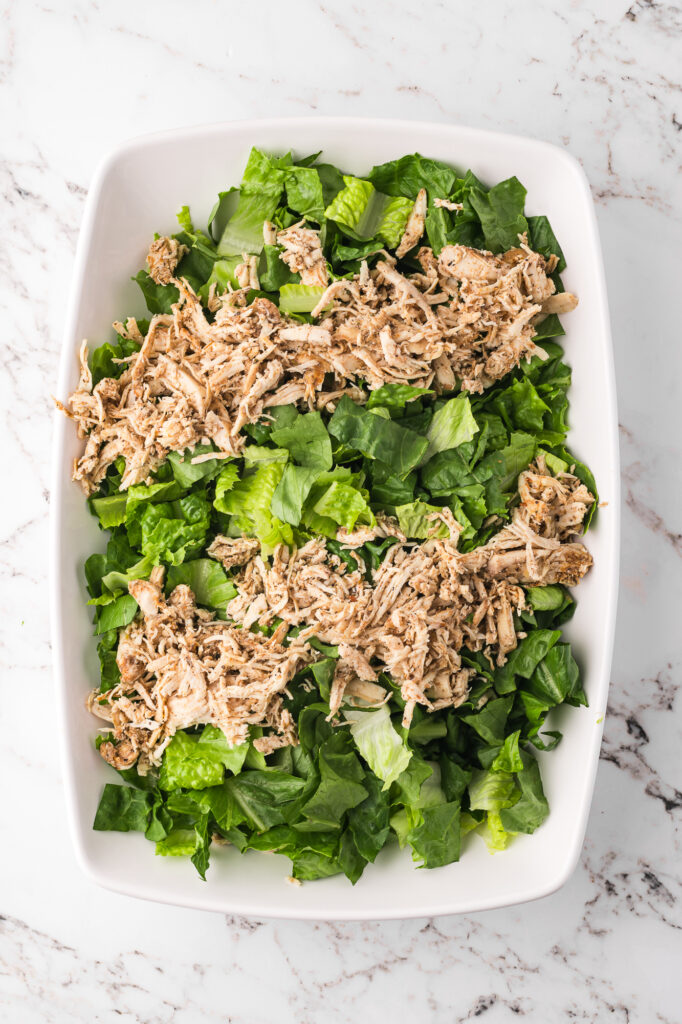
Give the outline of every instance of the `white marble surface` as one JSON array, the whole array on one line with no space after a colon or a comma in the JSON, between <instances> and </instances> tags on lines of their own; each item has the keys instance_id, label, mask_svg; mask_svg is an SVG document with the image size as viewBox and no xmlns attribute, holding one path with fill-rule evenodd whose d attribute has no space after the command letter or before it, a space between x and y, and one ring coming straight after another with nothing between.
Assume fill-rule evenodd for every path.
<instances>
[{"instance_id":1,"label":"white marble surface","mask_svg":"<svg viewBox=\"0 0 682 1024\"><path fill-rule=\"evenodd\" d=\"M679 83L681 8L664 0L559 0L456 4L441 0L358 3L338 0L229 4L215 0L5 2L0 23L0 103L2 131L0 260L2 465L0 631L3 803L0 818L0 1020L11 1022L228 1022L299 1024L372 1020L451 1022L486 1020L679 1022L682 933L680 862L680 631L682 535L679 409L682 397L679 327L680 136L682 99ZM609 716L582 864L562 891L535 904L473 916L424 921L340 925L241 920L139 903L95 889L77 871L66 830L55 730L45 582L51 410L47 395L53 389L73 253L85 195L94 166L107 149L127 136L194 122L311 112L399 116L466 123L538 136L565 146L584 163L597 203L611 302L620 405L624 500L622 586Z\"/></svg>"}]
</instances>

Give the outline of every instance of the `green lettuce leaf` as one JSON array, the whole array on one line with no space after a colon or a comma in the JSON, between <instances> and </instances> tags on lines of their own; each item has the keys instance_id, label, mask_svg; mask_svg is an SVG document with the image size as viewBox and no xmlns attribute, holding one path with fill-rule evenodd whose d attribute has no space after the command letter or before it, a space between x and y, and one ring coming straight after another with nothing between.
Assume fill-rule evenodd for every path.
<instances>
[{"instance_id":1,"label":"green lettuce leaf","mask_svg":"<svg viewBox=\"0 0 682 1024\"><path fill-rule=\"evenodd\" d=\"M310 313L318 304L326 289L324 287L297 283L288 283L281 286L279 306L282 313Z\"/></svg>"},{"instance_id":2,"label":"green lettuce leaf","mask_svg":"<svg viewBox=\"0 0 682 1024\"><path fill-rule=\"evenodd\" d=\"M460 802L447 802L421 810L421 821L411 829L407 838L412 848L414 861L422 861L420 866L429 869L443 866L459 859L461 843L460 812Z\"/></svg>"},{"instance_id":3,"label":"green lettuce leaf","mask_svg":"<svg viewBox=\"0 0 682 1024\"><path fill-rule=\"evenodd\" d=\"M180 565L174 565L169 568L166 587L171 590L180 584L186 584L192 590L198 604L213 609L225 610L226 606L237 594L237 590L220 563L210 558L201 558L188 561Z\"/></svg>"},{"instance_id":4,"label":"green lettuce leaf","mask_svg":"<svg viewBox=\"0 0 682 1024\"><path fill-rule=\"evenodd\" d=\"M285 177L285 183L288 207L305 217L321 224L324 217L325 204L322 186L318 170L312 167L303 167L295 166L287 171Z\"/></svg>"},{"instance_id":5,"label":"green lettuce leaf","mask_svg":"<svg viewBox=\"0 0 682 1024\"><path fill-rule=\"evenodd\" d=\"M271 433L272 441L288 451L295 462L302 466L322 471L331 469L333 461L331 443L327 429L319 412L310 412L302 415L297 414L293 422L273 429Z\"/></svg>"},{"instance_id":6,"label":"green lettuce leaf","mask_svg":"<svg viewBox=\"0 0 682 1024\"><path fill-rule=\"evenodd\" d=\"M140 548L144 556L155 561L162 561L176 565L184 561L185 557L196 552L204 545L210 522L210 503L202 492L193 492L184 497L172 502L145 503L139 517L140 539Z\"/></svg>"},{"instance_id":7,"label":"green lettuce leaf","mask_svg":"<svg viewBox=\"0 0 682 1024\"><path fill-rule=\"evenodd\" d=\"M179 291L173 284L161 285L153 281L147 271L141 270L131 279L139 285L148 309L153 314L171 314L173 305L179 301Z\"/></svg>"},{"instance_id":8,"label":"green lettuce leaf","mask_svg":"<svg viewBox=\"0 0 682 1024\"><path fill-rule=\"evenodd\" d=\"M248 770L226 780L225 786L229 794L253 828L260 832L286 822L292 808L305 785L304 780L274 769Z\"/></svg>"},{"instance_id":9,"label":"green lettuce leaf","mask_svg":"<svg viewBox=\"0 0 682 1024\"><path fill-rule=\"evenodd\" d=\"M413 754L393 726L387 705L377 709L367 710L343 710L344 718L351 723L350 732L358 750L376 776L383 781L385 791L403 773Z\"/></svg>"},{"instance_id":10,"label":"green lettuce leaf","mask_svg":"<svg viewBox=\"0 0 682 1024\"><path fill-rule=\"evenodd\" d=\"M164 752L161 768L159 784L163 790L172 790L178 788L202 789L218 785L223 781L226 768L235 774L240 772L250 744L245 743L232 747L228 742L222 731L213 726L206 726L198 737L182 731L177 731Z\"/></svg>"},{"instance_id":11,"label":"green lettuce leaf","mask_svg":"<svg viewBox=\"0 0 682 1024\"><path fill-rule=\"evenodd\" d=\"M369 457L379 459L389 466L393 472L400 476L406 475L411 469L419 463L428 447L428 440L401 426L397 422L385 419L353 403L351 399L344 395L338 405L331 419L328 427L329 433L348 446Z\"/></svg>"},{"instance_id":12,"label":"green lettuce leaf","mask_svg":"<svg viewBox=\"0 0 682 1024\"><path fill-rule=\"evenodd\" d=\"M261 288L267 291L274 292L278 291L284 286L299 281L299 275L291 272L289 268L280 257L283 251L282 247L265 244L258 265L258 277Z\"/></svg>"},{"instance_id":13,"label":"green lettuce leaf","mask_svg":"<svg viewBox=\"0 0 682 1024\"><path fill-rule=\"evenodd\" d=\"M213 449L211 445L199 444L193 450L186 449L184 453L170 452L168 458L175 481L183 488L190 488L199 481L205 479L211 479L230 463L223 459L212 459L194 464L190 461L197 456L210 453Z\"/></svg>"},{"instance_id":14,"label":"green lettuce leaf","mask_svg":"<svg viewBox=\"0 0 682 1024\"><path fill-rule=\"evenodd\" d=\"M358 236L362 236L361 226L366 219L367 210L375 191L374 187L371 182L354 177L343 175L344 188L336 196L324 212L325 217L340 224L344 228L349 229Z\"/></svg>"},{"instance_id":15,"label":"green lettuce leaf","mask_svg":"<svg viewBox=\"0 0 682 1024\"><path fill-rule=\"evenodd\" d=\"M128 496L127 492L123 492L103 497L95 497L90 499L90 505L93 511L99 520L100 526L104 529L110 529L123 523L126 517L126 507Z\"/></svg>"},{"instance_id":16,"label":"green lettuce leaf","mask_svg":"<svg viewBox=\"0 0 682 1024\"><path fill-rule=\"evenodd\" d=\"M549 807L543 790L538 763L532 755L522 751L523 769L516 777L517 783L520 790L520 798L512 805L501 808L499 812L501 824L507 831L515 833L532 833L542 824L549 814Z\"/></svg>"},{"instance_id":17,"label":"green lettuce leaf","mask_svg":"<svg viewBox=\"0 0 682 1024\"><path fill-rule=\"evenodd\" d=\"M352 747L352 742L348 734L338 731L328 738L320 747L318 758L320 782L316 791L303 806L302 811L306 818L319 825L335 828L339 828L345 812L362 803L368 795L368 790L363 784L365 773Z\"/></svg>"},{"instance_id":18,"label":"green lettuce leaf","mask_svg":"<svg viewBox=\"0 0 682 1024\"><path fill-rule=\"evenodd\" d=\"M163 839L156 843L155 851L156 855L163 856L192 856L195 852L197 841L195 829L178 829L174 829Z\"/></svg>"},{"instance_id":19,"label":"green lettuce leaf","mask_svg":"<svg viewBox=\"0 0 682 1024\"><path fill-rule=\"evenodd\" d=\"M557 240L546 216L527 217L529 232L529 244L533 250L540 253L547 258L552 255L556 255L559 259L556 270L559 274L567 267L563 252Z\"/></svg>"},{"instance_id":20,"label":"green lettuce leaf","mask_svg":"<svg viewBox=\"0 0 682 1024\"><path fill-rule=\"evenodd\" d=\"M359 520L368 525L373 526L376 521L365 496L356 488L349 483L334 481L316 502L313 511L319 517L330 519L350 532Z\"/></svg>"},{"instance_id":21,"label":"green lettuce leaf","mask_svg":"<svg viewBox=\"0 0 682 1024\"><path fill-rule=\"evenodd\" d=\"M103 378L119 378L126 368L127 364L114 361L123 359L138 351L140 347L139 343L120 336L115 344L105 343L93 350L90 357L90 367L93 378L93 386L97 385ZM137 323L142 335L146 334L148 327L148 321L138 319Z\"/></svg>"},{"instance_id":22,"label":"green lettuce leaf","mask_svg":"<svg viewBox=\"0 0 682 1024\"><path fill-rule=\"evenodd\" d=\"M446 198L450 195L457 179L456 171L442 162L423 157L419 154L414 154L374 167L368 176L375 188L386 195L401 196L414 200L421 188L426 188L431 198Z\"/></svg>"},{"instance_id":23,"label":"green lettuce leaf","mask_svg":"<svg viewBox=\"0 0 682 1024\"><path fill-rule=\"evenodd\" d=\"M492 771L497 771L509 773L514 773L523 770L523 764L519 748L520 730L517 730L505 737L502 747L490 766Z\"/></svg>"},{"instance_id":24,"label":"green lettuce leaf","mask_svg":"<svg viewBox=\"0 0 682 1024\"><path fill-rule=\"evenodd\" d=\"M395 507L395 512L400 528L408 538L417 539L425 539L429 537L444 538L450 534L444 522L428 517L441 510L437 506L431 505L419 499L409 503Z\"/></svg>"},{"instance_id":25,"label":"green lettuce leaf","mask_svg":"<svg viewBox=\"0 0 682 1024\"><path fill-rule=\"evenodd\" d=\"M516 688L516 676L529 680L539 663L559 640L561 635L559 630L535 629L526 636L510 654L505 664L495 671L495 689L500 694L507 694Z\"/></svg>"},{"instance_id":26,"label":"green lettuce leaf","mask_svg":"<svg viewBox=\"0 0 682 1024\"><path fill-rule=\"evenodd\" d=\"M472 413L469 398L465 395L461 395L449 400L436 411L427 430L428 447L421 462L426 462L436 453L456 448L472 440L474 436L480 429Z\"/></svg>"},{"instance_id":27,"label":"green lettuce leaf","mask_svg":"<svg viewBox=\"0 0 682 1024\"><path fill-rule=\"evenodd\" d=\"M93 826L94 830L103 831L111 830L124 832L131 831L146 831L152 800L151 794L130 787L111 784L105 784L97 810Z\"/></svg>"},{"instance_id":28,"label":"green lettuce leaf","mask_svg":"<svg viewBox=\"0 0 682 1024\"><path fill-rule=\"evenodd\" d=\"M251 151L242 180L236 209L226 222L218 243L218 256L240 256L244 253L260 253L263 246L263 222L271 220L280 202L287 173L282 161L271 158L254 147Z\"/></svg>"},{"instance_id":29,"label":"green lettuce leaf","mask_svg":"<svg viewBox=\"0 0 682 1024\"><path fill-rule=\"evenodd\" d=\"M387 841L390 830L390 810L389 797L381 783L372 773L365 773L362 784L368 791L368 797L348 811L348 826L360 855L372 863Z\"/></svg>"},{"instance_id":30,"label":"green lettuce leaf","mask_svg":"<svg viewBox=\"0 0 682 1024\"><path fill-rule=\"evenodd\" d=\"M505 251L518 245L520 234L528 231L528 225L524 213L526 190L516 177L511 177L485 192L475 188L470 191L469 200L479 218L483 232L486 248L495 253Z\"/></svg>"},{"instance_id":31,"label":"green lettuce leaf","mask_svg":"<svg viewBox=\"0 0 682 1024\"><path fill-rule=\"evenodd\" d=\"M272 514L283 522L295 526L300 526L303 511L303 507L313 485L319 474L319 469L290 464L285 467L284 472L273 494L271 505Z\"/></svg>"},{"instance_id":32,"label":"green lettuce leaf","mask_svg":"<svg viewBox=\"0 0 682 1024\"><path fill-rule=\"evenodd\" d=\"M293 544L293 539L290 526L280 521L271 511L271 504L274 493L282 477L284 470L284 464L280 462L261 463L258 468L245 474L230 490L216 498L216 506L221 512L234 516L239 531L258 538L261 542L264 555L270 553L278 543Z\"/></svg>"},{"instance_id":33,"label":"green lettuce leaf","mask_svg":"<svg viewBox=\"0 0 682 1024\"><path fill-rule=\"evenodd\" d=\"M520 795L515 782L515 776L509 772L496 771L474 770L468 788L470 809L498 812L502 809L511 807L516 803Z\"/></svg>"},{"instance_id":34,"label":"green lettuce leaf","mask_svg":"<svg viewBox=\"0 0 682 1024\"><path fill-rule=\"evenodd\" d=\"M403 409L407 404L424 395L433 394L430 389L398 384L386 384L375 390L371 391L366 406L367 410L379 407L384 407L390 409Z\"/></svg>"},{"instance_id":35,"label":"green lettuce leaf","mask_svg":"<svg viewBox=\"0 0 682 1024\"><path fill-rule=\"evenodd\" d=\"M405 230L408 220L413 208L413 203L406 199L399 197L386 200L375 233L390 248L396 248L400 241Z\"/></svg>"},{"instance_id":36,"label":"green lettuce leaf","mask_svg":"<svg viewBox=\"0 0 682 1024\"><path fill-rule=\"evenodd\" d=\"M97 609L95 628L96 634L102 634L125 627L134 619L138 609L137 603L131 595L126 594Z\"/></svg>"}]
</instances>

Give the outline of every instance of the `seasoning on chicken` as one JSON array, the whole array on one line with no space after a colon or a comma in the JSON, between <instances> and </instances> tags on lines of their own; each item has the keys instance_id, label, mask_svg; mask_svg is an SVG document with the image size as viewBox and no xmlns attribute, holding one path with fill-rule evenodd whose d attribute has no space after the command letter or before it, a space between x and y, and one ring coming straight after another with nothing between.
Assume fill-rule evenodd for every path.
<instances>
[{"instance_id":1,"label":"seasoning on chicken","mask_svg":"<svg viewBox=\"0 0 682 1024\"><path fill-rule=\"evenodd\" d=\"M586 486L570 472L561 472L556 477L548 474L543 456L538 456L535 463L519 476L518 486L521 504L513 513L512 522L482 546L461 557L463 565L470 570L493 578L510 580L516 583L538 585L561 583L575 587L592 565L592 557L585 546L570 539L578 530L595 499Z\"/></svg>"},{"instance_id":2,"label":"seasoning on chicken","mask_svg":"<svg viewBox=\"0 0 682 1024\"><path fill-rule=\"evenodd\" d=\"M159 285L167 285L172 282L178 263L189 250L185 245L181 244L175 239L163 236L154 240L150 246L147 256L150 278Z\"/></svg>"},{"instance_id":3,"label":"seasoning on chicken","mask_svg":"<svg viewBox=\"0 0 682 1024\"><path fill-rule=\"evenodd\" d=\"M206 551L208 556L217 560L228 570L245 564L260 551L260 543L257 539L245 537L233 538L218 534Z\"/></svg>"},{"instance_id":4,"label":"seasoning on chicken","mask_svg":"<svg viewBox=\"0 0 682 1024\"><path fill-rule=\"evenodd\" d=\"M301 226L304 222L300 223L277 234L277 242L285 248L280 255L281 260L287 265L292 272L300 274L301 285L325 287L328 282L328 274L326 260L323 253L319 234L315 231Z\"/></svg>"},{"instance_id":5,"label":"seasoning on chicken","mask_svg":"<svg viewBox=\"0 0 682 1024\"><path fill-rule=\"evenodd\" d=\"M166 601L162 592L163 570L156 568L149 581L134 581L128 588L140 605L141 613L121 634L116 660L121 674L121 683L104 694L93 690L88 699L88 709L112 724L114 740L101 743L100 754L115 767L129 767L136 762L141 774L160 762L163 751L177 730L204 723L212 724L221 729L230 743L237 744L246 741L250 724L265 726L274 732L253 743L263 753L297 741L293 720L281 700L293 675L312 660L315 654L298 638L283 646L287 626L279 627L270 638L215 619L209 611L197 608L192 591L185 585L177 586Z\"/></svg>"},{"instance_id":6,"label":"seasoning on chicken","mask_svg":"<svg viewBox=\"0 0 682 1024\"><path fill-rule=\"evenodd\" d=\"M371 582L328 553L322 540L312 540L299 550L277 547L270 567L258 556L248 563L236 581L239 594L227 607L230 617L246 626L257 622L264 626L277 619L302 629L298 639L314 638L339 647L340 658L330 697L332 713L338 708L351 681L376 682L378 672L388 672L400 686L406 705L404 722L408 725L417 702L432 710L460 704L466 699L474 671L462 664L460 650L483 651L500 666L518 643L513 616L526 605L521 584L555 582L576 584L593 562L584 545L569 541L595 499L583 484L569 472L551 477L541 458L520 477L521 504L509 525L484 545L465 555L456 550L460 528L447 508L435 514L448 526L449 536L416 545L401 539L389 550Z\"/></svg>"},{"instance_id":7,"label":"seasoning on chicken","mask_svg":"<svg viewBox=\"0 0 682 1024\"><path fill-rule=\"evenodd\" d=\"M394 259L386 252L371 271L365 261L355 279L335 281L327 287L313 313L320 318L316 324L301 324L282 314L270 300L260 296L247 305L248 290L256 284L254 259L243 262L240 272L247 287L211 299L212 323L186 280L171 279L180 292L171 314L154 315L144 339L118 379L106 378L93 387L85 343L80 350L81 375L67 412L75 421L85 449L74 465L74 475L88 495L97 490L109 467L121 455L126 462L120 490L145 481L169 453L212 441L221 456L238 455L245 443L242 427L259 419L268 408L295 402L331 410L343 394L365 401L356 382L365 381L371 390L390 382L451 390L459 379L464 389L481 392L525 359L546 353L533 342L536 322L550 310L574 306L575 295L556 296L549 275L557 262L531 251L522 238L520 247L499 256L461 246L446 246L438 258L425 246L417 254L424 272L406 277L397 270ZM327 271L317 232L296 226L276 236L285 247L281 258L300 273L304 283L327 285ZM154 274L166 277L180 249L174 240L158 239ZM128 336L141 340L137 324ZM173 254L160 243L173 242Z\"/></svg>"}]
</instances>

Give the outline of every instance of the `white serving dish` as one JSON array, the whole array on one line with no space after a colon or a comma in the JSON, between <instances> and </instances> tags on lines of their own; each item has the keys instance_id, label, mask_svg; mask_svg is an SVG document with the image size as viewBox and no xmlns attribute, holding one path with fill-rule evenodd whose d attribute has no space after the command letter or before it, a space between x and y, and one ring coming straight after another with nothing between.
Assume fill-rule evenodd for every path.
<instances>
[{"instance_id":1,"label":"white serving dish","mask_svg":"<svg viewBox=\"0 0 682 1024\"><path fill-rule=\"evenodd\" d=\"M292 150L301 155L323 149L324 158L360 176L375 164L415 151L472 170L490 184L516 174L528 189L527 212L548 215L567 258L564 285L580 297L578 309L564 319L566 356L573 369L570 445L593 468L605 506L587 539L596 564L580 588L577 614L565 631L583 668L590 709L562 709L553 720L564 732L563 742L550 755L538 755L552 813L535 835L517 838L506 852L491 856L478 836L470 837L461 862L432 871L416 869L407 852L386 850L353 888L342 875L294 887L285 883L289 862L283 857L215 849L207 882L201 882L189 861L155 857L153 846L139 833L94 832L91 827L103 783L115 777L92 747L97 723L84 708L84 698L99 676L81 565L90 551L103 549L104 541L70 472L80 445L70 422L56 415L51 530L51 584L53 652L60 707L66 799L77 856L86 874L95 882L122 893L163 902L251 916L320 919L377 919L470 912L513 904L547 895L562 885L572 873L581 851L594 784L607 697L617 598L619 527L619 489L616 399L606 291L597 226L588 182L578 162L562 150L541 141L444 124L321 117L238 122L178 130L134 140L118 148L98 169L90 190L79 240L57 392L64 400L77 383L77 346L85 336L94 345L112 338L111 320L145 311L142 299L129 277L141 266L153 232L173 232L175 211L188 202L196 223L204 225L218 191L239 182L251 144L272 152Z\"/></svg>"}]
</instances>

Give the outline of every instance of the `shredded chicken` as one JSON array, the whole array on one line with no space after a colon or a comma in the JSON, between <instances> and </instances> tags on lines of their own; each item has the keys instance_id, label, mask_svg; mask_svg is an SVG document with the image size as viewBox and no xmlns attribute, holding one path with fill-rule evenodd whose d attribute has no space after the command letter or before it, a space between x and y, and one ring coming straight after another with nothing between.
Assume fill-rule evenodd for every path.
<instances>
[{"instance_id":1,"label":"shredded chicken","mask_svg":"<svg viewBox=\"0 0 682 1024\"><path fill-rule=\"evenodd\" d=\"M346 700L378 707L391 696L378 675L387 671L399 685L406 704L403 721L408 727L417 703L433 711L465 702L475 670L463 664L461 650L482 651L500 666L518 643L514 615L526 607L522 584L577 583L593 562L586 548L573 538L595 498L570 471L550 476L541 457L519 477L520 504L509 524L483 546L463 555L457 548L460 527L447 507L433 515L448 527L448 537L409 543L390 518L382 521L373 535L397 537L371 580L329 552L323 539L313 539L298 550L279 545L269 565L257 552L257 541L217 536L207 553L229 568L243 566L236 580L239 595L228 605L228 615L242 627L216 620L210 612L197 608L192 590L182 584L164 599L162 567L154 569L149 580L133 580L128 587L142 614L122 632L116 657L122 681L108 693L91 692L87 707L113 726L114 739L101 744L100 753L113 767L124 768L136 763L142 773L157 763L176 730L208 722L218 726L232 744L245 741L250 725L263 725L270 731L254 743L265 754L297 741L295 723L281 700L294 674L317 657L307 641L313 638L338 646L339 657L330 692L330 719ZM271 637L249 631L252 625L270 626L279 623ZM290 627L300 627L299 635L285 647L284 639ZM349 546L369 538L345 534Z\"/></svg>"},{"instance_id":2,"label":"shredded chicken","mask_svg":"<svg viewBox=\"0 0 682 1024\"><path fill-rule=\"evenodd\" d=\"M447 508L436 514L448 526L449 536L415 545L402 539L391 548L370 582L358 571L351 572L336 556L329 557L323 540L313 540L297 551L278 546L270 567L259 556L248 563L237 580L239 594L227 608L235 622L268 624L276 619L301 628L300 640L312 637L339 646L340 658L330 694L331 713L337 711L352 683L376 684L379 671L388 672L399 685L406 704L404 722L408 726L417 702L432 710L460 704L466 699L474 671L462 664L460 650L483 651L499 665L518 644L513 615L526 606L521 584L556 582L576 584L593 562L584 545L569 541L595 499L572 473L549 476L541 459L520 477L521 503L510 524L483 546L465 555L456 550L460 528Z\"/></svg>"},{"instance_id":3,"label":"shredded chicken","mask_svg":"<svg viewBox=\"0 0 682 1024\"><path fill-rule=\"evenodd\" d=\"M303 227L299 224L278 233L277 238L278 243L284 247L284 251L280 254L280 258L284 261L292 272L299 273L302 285L325 287L328 282L327 266L318 232L308 228Z\"/></svg>"},{"instance_id":4,"label":"shredded chicken","mask_svg":"<svg viewBox=\"0 0 682 1024\"><path fill-rule=\"evenodd\" d=\"M181 259L189 250L175 239L163 236L152 242L147 255L147 260L150 276L154 282L160 285L167 285L171 282L178 264Z\"/></svg>"},{"instance_id":5,"label":"shredded chicken","mask_svg":"<svg viewBox=\"0 0 682 1024\"><path fill-rule=\"evenodd\" d=\"M535 464L519 476L518 486L521 503L512 516L512 522L484 545L462 556L463 564L471 571L484 574L490 578L511 580L516 583L539 585L561 583L575 587L592 565L592 557L584 545L570 539L578 530L594 500L587 487L573 474L564 471L555 477L547 472L543 456L539 456Z\"/></svg>"},{"instance_id":6,"label":"shredded chicken","mask_svg":"<svg viewBox=\"0 0 682 1024\"><path fill-rule=\"evenodd\" d=\"M454 212L460 212L463 208L463 204L454 202L444 198L434 198L433 205L438 208L442 208Z\"/></svg>"},{"instance_id":7,"label":"shredded chicken","mask_svg":"<svg viewBox=\"0 0 682 1024\"><path fill-rule=\"evenodd\" d=\"M400 529L397 520L389 516L377 515L374 527L362 526L357 527L350 533L344 528L340 528L337 532L336 539L347 549L357 549L368 542L389 537L395 537L404 543L407 539Z\"/></svg>"},{"instance_id":8,"label":"shredded chicken","mask_svg":"<svg viewBox=\"0 0 682 1024\"><path fill-rule=\"evenodd\" d=\"M235 274L240 288L247 289L260 289L259 280L257 271L258 257L254 255L243 254L243 262L237 265L235 269Z\"/></svg>"},{"instance_id":9,"label":"shredded chicken","mask_svg":"<svg viewBox=\"0 0 682 1024\"><path fill-rule=\"evenodd\" d=\"M409 217L403 234L395 253L399 260L415 247L423 234L427 207L427 194L426 189L421 189L418 193L411 213Z\"/></svg>"},{"instance_id":10,"label":"shredded chicken","mask_svg":"<svg viewBox=\"0 0 682 1024\"><path fill-rule=\"evenodd\" d=\"M208 556L215 559L221 563L225 569L231 569L237 566L241 566L248 562L260 549L260 543L257 539L244 537L238 538L232 538L222 535L217 535L206 551Z\"/></svg>"},{"instance_id":11,"label":"shredded chicken","mask_svg":"<svg viewBox=\"0 0 682 1024\"><path fill-rule=\"evenodd\" d=\"M246 741L250 724L264 725L273 731L253 744L264 753L297 741L294 722L281 700L293 675L312 660L315 653L299 638L284 646L287 625L282 625L269 638L215 619L210 612L196 607L193 592L185 585L177 586L166 601L162 592L163 570L156 568L149 581L134 581L128 588L140 605L141 615L122 632L116 656L122 681L108 693L92 692L87 700L89 709L113 726L114 740L101 743L100 754L115 767L128 767L137 762L141 774L158 763L165 748L177 730L204 723L218 726L232 745Z\"/></svg>"},{"instance_id":12,"label":"shredded chicken","mask_svg":"<svg viewBox=\"0 0 682 1024\"><path fill-rule=\"evenodd\" d=\"M418 250L423 273L405 277L387 252L371 271L365 262L355 279L335 281L326 288L314 313L320 318L316 324L301 324L284 315L264 297L246 305L248 289L258 284L254 261L249 256L239 268L244 288L210 299L212 323L187 281L170 277L182 249L175 240L157 239L150 251L150 267L157 281L172 280L181 295L171 314L155 315L143 340L135 323L128 335L142 343L118 379L106 378L94 386L87 364L87 344L80 346L80 380L65 412L75 420L85 448L74 464L74 475L88 495L97 490L110 465L121 455L126 463L120 489L146 481L168 453L211 442L221 456L238 455L244 444L243 426L258 420L268 408L293 402L332 411L342 394L365 401L355 382L366 381L371 389L393 382L451 390L459 379L466 390L481 391L525 359L545 353L533 343L536 322L550 310L571 308L577 300L569 294L556 295L549 275L557 262L530 251L523 238L520 247L499 256L461 246L446 246L437 259L429 247ZM326 267L317 232L296 225L276 237L285 248L280 257L308 283L327 285ZM418 199L413 216L421 215Z\"/></svg>"}]
</instances>

